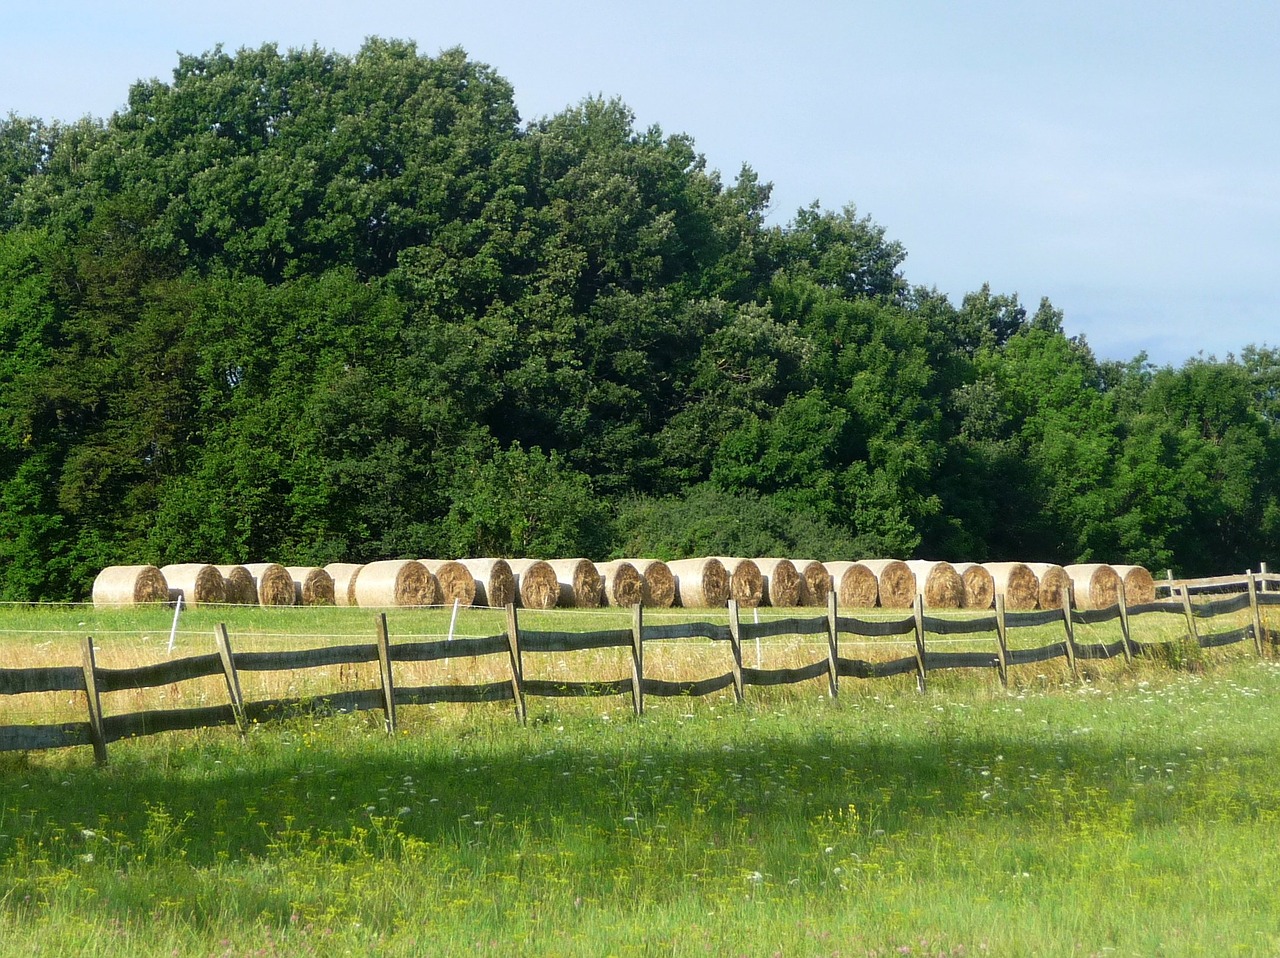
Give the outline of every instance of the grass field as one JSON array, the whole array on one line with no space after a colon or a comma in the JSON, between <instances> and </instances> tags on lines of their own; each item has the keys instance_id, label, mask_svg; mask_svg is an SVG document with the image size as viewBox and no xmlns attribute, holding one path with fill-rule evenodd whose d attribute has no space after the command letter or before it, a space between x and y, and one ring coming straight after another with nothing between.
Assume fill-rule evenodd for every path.
<instances>
[{"instance_id":1,"label":"grass field","mask_svg":"<svg viewBox=\"0 0 1280 958\"><path fill-rule=\"evenodd\" d=\"M508 705L405 708L399 735L386 736L378 713L330 716L255 727L243 742L232 729L172 734L112 745L110 765L96 769L89 749L0 756L0 955L507 955L1133 955L1276 954L1280 947L1272 884L1280 864L1280 670L1245 643L1192 662L1192 671L1108 661L1074 682L1059 664L1018 669L1007 692L986 672L938 673L923 696L908 679L842 682L840 699L827 701L823 682L750 692L744 706L725 696L652 701L639 721L623 699L530 700L529 727L516 726ZM4 613L0 666L76 660L75 630L89 631L122 663L167 648L170 620L163 612L107 614L70 609ZM236 646L349 640L371 630L368 612L340 609L286 620L268 609L233 624ZM706 643L668 651L667 669L721 671L723 652ZM193 610L182 619L178 652L202 652L219 610ZM392 636L443 634L448 613L402 613L391 619ZM794 664L808 652L779 640L761 650L766 664ZM485 634L486 623L467 621L467 634Z\"/></svg>"}]
</instances>

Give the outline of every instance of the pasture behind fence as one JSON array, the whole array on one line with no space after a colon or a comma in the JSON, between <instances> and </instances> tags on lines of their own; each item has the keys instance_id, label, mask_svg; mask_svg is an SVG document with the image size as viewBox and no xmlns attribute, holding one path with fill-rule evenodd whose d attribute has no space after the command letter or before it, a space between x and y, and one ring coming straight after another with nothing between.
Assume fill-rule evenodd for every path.
<instances>
[{"instance_id":1,"label":"pasture behind fence","mask_svg":"<svg viewBox=\"0 0 1280 958\"><path fill-rule=\"evenodd\" d=\"M388 732L397 729L397 708L442 703L512 703L518 722L527 721L526 697L629 696L636 715L643 714L646 697L706 696L732 687L736 701L743 701L748 687L782 686L824 679L828 696L837 697L841 678L865 680L914 674L918 689L925 691L930 673L954 669L993 669L1007 687L1010 669L1063 658L1074 676L1081 661L1158 656L1175 652L1183 641L1205 650L1250 641L1259 656L1271 638L1264 624L1264 609L1280 605L1280 575L1249 575L1229 579L1245 590L1198 604L1193 600L1194 585L1172 586L1171 598L1129 607L1121 591L1119 604L1104 610L1073 609L1068 593L1061 609L1009 613L998 596L993 614L970 618L946 618L928 614L918 596L911 614L883 621L840 614L833 590L824 615L743 622L737 602L730 602L727 625L709 622L649 623L641 606L633 607L630 627L576 632L522 628L518 609L506 606L506 630L489 636L392 643L385 612L376 616L373 642L301 650L236 652L225 625L215 629L215 652L128 668L104 668L97 664L93 637L82 639L80 666L0 669L0 695L64 692L83 693L88 707L85 721L0 726L0 752L92 745L97 761L105 763L110 742L169 731L236 725L242 734L253 724L309 710L325 712L382 711ZM377 663L377 687L292 697L247 700L240 689L242 674L296 672L328 666L370 666ZM144 710L115 715L104 714L101 697L109 692L149 690L220 676L226 687L226 702L192 708ZM726 645L725 672L695 680L669 680L646 674L645 645L698 639ZM607 649L628 650L631 674L605 681L571 681L527 677L526 663L542 655ZM411 664L492 657L504 660L508 677L498 681L463 684L401 685L395 667ZM779 635L816 637L827 654L794 669L750 667L743 662L743 645ZM877 661L840 655L841 639L902 639L912 654ZM1144 641L1135 634L1134 620L1171 616L1180 619L1186 634L1175 641ZM1110 643L1078 642L1075 627L1119 622L1119 639ZM1011 642L1013 632L1060 627L1062 638L1028 649ZM948 651L937 647L942 636L991 639L987 650ZM1243 627L1213 632L1213 619L1247 611L1250 619ZM1216 590L1229 581L1224 578L1203 581Z\"/></svg>"}]
</instances>

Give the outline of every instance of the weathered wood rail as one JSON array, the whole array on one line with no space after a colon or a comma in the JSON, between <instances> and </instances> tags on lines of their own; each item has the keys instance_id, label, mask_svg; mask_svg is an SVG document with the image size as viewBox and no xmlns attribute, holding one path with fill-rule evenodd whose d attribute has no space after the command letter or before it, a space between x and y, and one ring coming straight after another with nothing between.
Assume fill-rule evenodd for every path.
<instances>
[{"instance_id":1,"label":"weathered wood rail","mask_svg":"<svg viewBox=\"0 0 1280 958\"><path fill-rule=\"evenodd\" d=\"M1280 575L1245 576L1246 592L1195 605L1187 587L1177 597L1129 607L1124 601L1106 610L1076 611L1067 596L1062 609L1007 613L999 599L993 614L972 618L943 618L927 614L918 598L911 615L885 621L839 615L833 590L825 616L742 622L736 604L730 603L728 625L701 622L646 625L641 607L634 607L631 628L576 632L548 632L521 628L515 607L507 607L507 631L486 637L392 644L385 614L377 616L374 642L291 651L234 652L224 625L215 630L216 652L124 669L103 668L96 664L93 638L83 639L81 666L0 669L0 696L66 692L84 693L87 721L0 727L0 751L39 750L71 746L92 746L99 763L107 760L107 745L118 740L170 731L235 725L243 733L249 725L308 710L335 711L382 710L388 731L395 731L397 707L445 703L512 702L519 722L526 721L526 697L630 696L636 715L643 713L645 697L704 696L730 688L741 702L747 686L776 686L825 679L829 696L838 696L840 678L871 679L912 674L923 692L930 673L950 669L995 669L1007 686L1009 668L1064 658L1074 674L1080 661L1157 655L1185 641L1205 649L1251 641L1258 656L1270 640L1262 610L1280 604ZM375 688L292 698L245 701L239 675L249 672L284 672L377 662L381 683ZM728 671L695 681L672 681L645 676L644 651L648 642L702 638L729 646ZM225 680L228 701L222 705L104 715L100 697L109 692L151 689L218 675ZM530 656L600 649L630 649L631 675L607 681L560 681L525 677L525 662ZM510 678L489 683L403 687L395 683L394 665L491 656L506 657ZM826 655L807 665L793 668L753 668L743 665L743 643L778 635L825 637ZM840 653L841 637L858 639L899 638L914 647L911 655L885 661L843 657ZM1132 620L1149 616L1181 617L1187 633L1174 641L1144 642L1133 636ZM947 651L928 647L929 636L989 636L994 640L987 650ZM1060 626L1062 638L1034 648L1010 647L1010 631ZM1119 621L1120 639L1111 643L1079 643L1075 638L1076 625L1099 625ZM1249 610L1246 626L1213 633L1200 624Z\"/></svg>"}]
</instances>

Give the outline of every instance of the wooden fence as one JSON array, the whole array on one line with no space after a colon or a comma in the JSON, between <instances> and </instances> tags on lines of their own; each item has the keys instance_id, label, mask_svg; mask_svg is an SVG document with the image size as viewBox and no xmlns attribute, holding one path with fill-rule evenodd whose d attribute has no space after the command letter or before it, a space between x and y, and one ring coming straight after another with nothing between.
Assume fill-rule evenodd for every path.
<instances>
[{"instance_id":1,"label":"wooden fence","mask_svg":"<svg viewBox=\"0 0 1280 958\"><path fill-rule=\"evenodd\" d=\"M225 625L216 630L216 652L127 669L99 668L92 636L83 639L81 666L0 669L0 695L82 691L87 701L87 721L0 727L0 752L91 745L98 763L106 761L109 742L174 730L236 725L243 735L249 725L310 709L333 711L382 710L388 731L396 730L398 706L512 701L518 721L525 722L527 696L630 696L636 715L643 713L645 697L704 696L731 687L738 702L748 686L776 686L825 679L829 696L837 696L841 678L872 679L913 673L922 692L930 672L949 669L995 669L1006 686L1009 668L1065 658L1074 675L1079 661L1154 655L1188 641L1206 649L1250 641L1261 656L1265 639L1262 608L1280 605L1280 576L1243 576L1244 592L1196 605L1187 587L1175 598L1130 607L1124 602L1103 611L1074 610L1067 595L1062 609L1009 613L998 600L993 614L972 618L941 618L927 614L918 598L910 615L884 621L840 615L833 592L824 615L753 623L741 621L736 603L730 603L728 625L699 622L647 624L640 606L633 608L631 628L572 633L529 630L519 626L516 608L507 606L507 631L490 637L391 643L385 614L377 616L375 642L295 651L234 653ZM240 673L287 671L378 662L381 680L377 688L301 698L246 701L241 692ZM644 652L647 642L701 638L724 643L730 652L727 672L695 681L671 681L645 676ZM213 706L104 715L100 696L111 691L145 690L218 675L226 679L227 703ZM631 676L603 682L577 682L527 678L524 667L529 656L598 649L630 649ZM394 664L500 655L509 667L509 679L484 684L402 687L395 682ZM773 669L753 668L743 665L743 643L776 635L825 637L826 656L806 666ZM901 637L915 646L911 655L882 662L840 656L841 636L869 638ZM1135 617L1181 616L1187 633L1173 642L1143 642L1133 636ZM990 636L993 640L987 651L941 651L929 647L928 636ZM1062 639L1034 648L1012 648L1009 641L1011 630L1060 626ZM1074 628L1119 620L1120 639L1110 644L1077 642ZM1201 625L1217 617L1247 611L1251 619L1244 627L1214 633Z\"/></svg>"}]
</instances>

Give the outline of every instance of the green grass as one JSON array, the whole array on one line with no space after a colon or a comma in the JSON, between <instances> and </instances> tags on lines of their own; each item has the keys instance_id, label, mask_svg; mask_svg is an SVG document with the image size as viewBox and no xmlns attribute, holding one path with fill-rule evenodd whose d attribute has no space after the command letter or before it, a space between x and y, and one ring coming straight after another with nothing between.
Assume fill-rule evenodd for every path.
<instances>
[{"instance_id":1,"label":"green grass","mask_svg":"<svg viewBox=\"0 0 1280 958\"><path fill-rule=\"evenodd\" d=\"M923 696L907 680L843 681L840 700L826 701L821 681L782 690L748 690L748 699L652 700L638 721L625 700L530 700L530 726L516 727L509 705L403 709L399 735L386 736L378 713L299 720L255 728L244 741L227 729L113 743L107 768L94 768L90 749L0 756L0 954L273 955L704 955L1136 955L1275 954L1280 944L1270 899L1280 860L1280 670L1243 645L1211 654L1206 672L1112 662L1089 667L1090 681L1075 683L1059 667L1024 666L1007 693L985 672L937 674ZM310 634L358 632L372 619L366 611L333 610L289 623ZM110 631L167 641L169 623L140 620ZM402 631L443 631L448 616L405 615ZM275 632L272 609L237 622L240 632Z\"/></svg>"}]
</instances>

